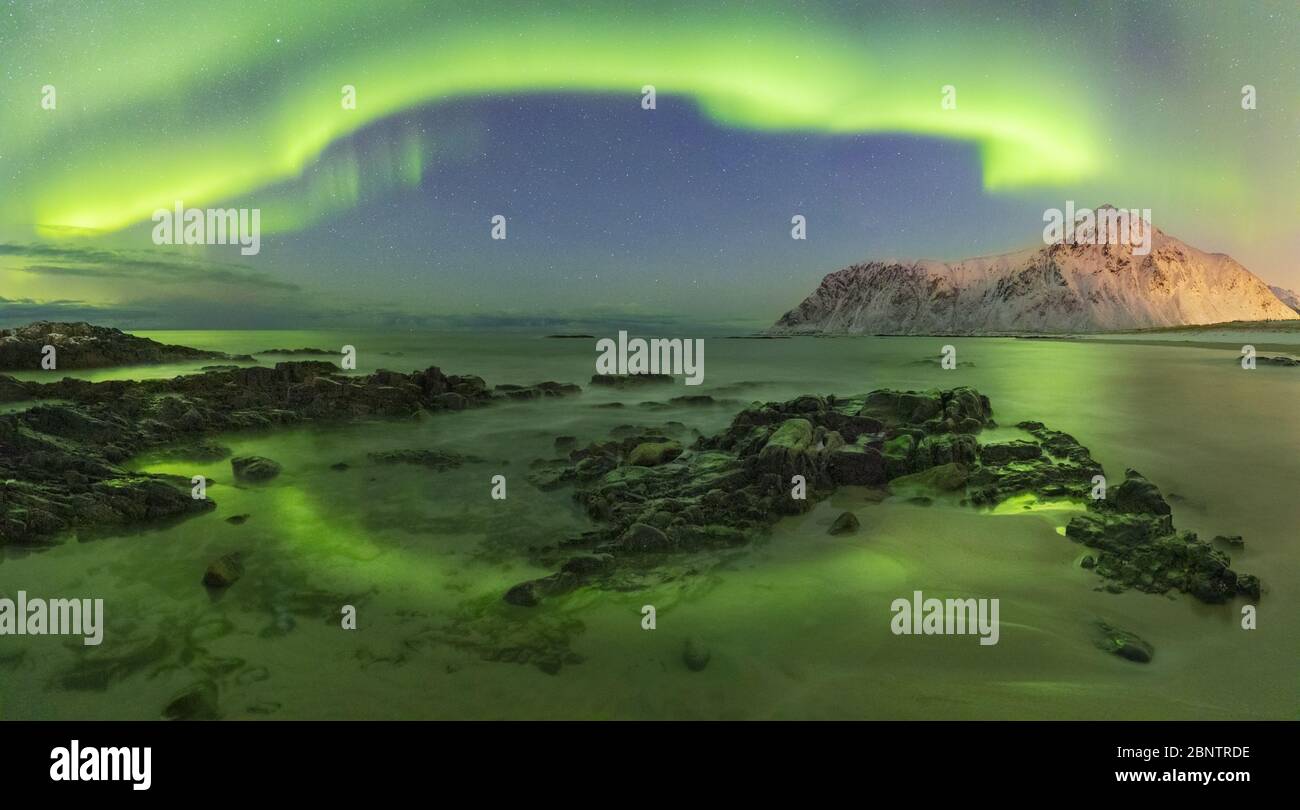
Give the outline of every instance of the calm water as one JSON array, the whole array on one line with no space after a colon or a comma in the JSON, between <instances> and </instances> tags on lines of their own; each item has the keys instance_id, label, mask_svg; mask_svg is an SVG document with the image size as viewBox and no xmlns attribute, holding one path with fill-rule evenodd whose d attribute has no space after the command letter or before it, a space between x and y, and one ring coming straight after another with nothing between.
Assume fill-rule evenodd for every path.
<instances>
[{"instance_id":1,"label":"calm water","mask_svg":"<svg viewBox=\"0 0 1300 810\"><path fill-rule=\"evenodd\" d=\"M1028 340L908 338L717 340L706 341L704 386L651 388L643 392L589 391L576 398L434 415L409 423L378 423L217 437L237 454L259 454L282 462L282 476L263 486L234 485L228 464L136 459L141 470L208 475L217 510L182 524L0 557L0 593L104 598L107 629L100 649L57 638L6 637L0 645L0 718L155 718L177 693L199 684L216 691L220 715L229 718L405 717L834 718L1294 718L1300 715L1299 565L1300 370L1265 367L1246 373L1236 363L1240 343L1222 349ZM878 387L926 388L973 384L990 397L1002 425L1033 418L1078 436L1116 481L1133 466L1172 495L1177 527L1246 537L1233 567L1261 575L1266 587L1256 631L1239 629L1240 604L1208 607L1185 597L1098 593L1099 578L1074 566L1083 549L1059 535L1069 511L976 511L940 497L928 508L847 488L806 515L782 521L769 538L671 584L629 594L583 590L530 611L503 605L499 595L512 584L550 571L529 566L520 551L579 532L589 525L566 491L539 493L523 479L531 459L552 457L555 435L597 439L618 425L678 422L707 433L723 427L743 402L815 393L857 394ZM448 373L476 373L490 382L587 381L594 370L594 342L519 335L168 332L147 337L241 354L269 348L357 346L360 371L441 366ZM1001 642L981 647L974 636L893 636L889 604L917 589L929 595L1000 598ZM448 472L368 463L367 452L403 447L448 449L483 459ZM1134 665L1091 646L1097 618L1136 632L1157 648L1151 665ZM198 582L209 560L235 549L246 553L246 576L217 598ZM652 409L638 402L704 392L738 401L729 407ZM573 656L557 674L484 655L505 647L513 658L559 651ZM205 363L86 373L90 379L176 375ZM681 663L687 637L712 650L708 668L694 673ZM855 536L831 537L825 530L841 510L854 510L863 526ZM962 365L950 372L929 361L945 342L955 345ZM358 630L339 629L341 605L356 605ZM507 475L508 500L489 499L490 478ZM644 604L658 607L658 629L639 627Z\"/></svg>"}]
</instances>

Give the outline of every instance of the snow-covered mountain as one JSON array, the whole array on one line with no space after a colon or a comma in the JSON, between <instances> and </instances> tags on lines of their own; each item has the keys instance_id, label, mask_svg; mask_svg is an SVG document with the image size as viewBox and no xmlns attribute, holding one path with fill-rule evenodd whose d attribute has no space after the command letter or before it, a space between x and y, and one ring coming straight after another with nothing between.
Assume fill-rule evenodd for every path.
<instances>
[{"instance_id":1,"label":"snow-covered mountain","mask_svg":"<svg viewBox=\"0 0 1300 810\"><path fill-rule=\"evenodd\" d=\"M1270 289L1276 296L1280 300L1285 304L1300 313L1300 294L1288 289L1276 286L1270 286Z\"/></svg>"},{"instance_id":2,"label":"snow-covered mountain","mask_svg":"<svg viewBox=\"0 0 1300 810\"><path fill-rule=\"evenodd\" d=\"M772 333L949 334L1089 332L1250 320L1296 320L1300 313L1284 304L1269 286L1227 255L1203 252L1147 224L1151 231L1150 251L1144 255L1127 244L1091 244L1091 231L1082 228L1071 241L1003 255L950 262L924 261L886 261L854 265L827 275L811 295L775 323ZM1123 213L1120 228L1128 228L1128 214Z\"/></svg>"}]
</instances>

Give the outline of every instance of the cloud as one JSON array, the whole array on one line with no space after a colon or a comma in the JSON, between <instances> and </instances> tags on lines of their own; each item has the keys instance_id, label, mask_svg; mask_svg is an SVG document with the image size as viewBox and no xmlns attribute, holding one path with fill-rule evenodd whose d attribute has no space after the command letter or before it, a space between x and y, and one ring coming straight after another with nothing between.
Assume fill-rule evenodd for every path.
<instances>
[{"instance_id":1,"label":"cloud","mask_svg":"<svg viewBox=\"0 0 1300 810\"><path fill-rule=\"evenodd\" d=\"M0 256L12 256L34 262L13 268L17 271L36 275L139 282L151 284L211 284L238 289L295 292L301 290L298 285L273 278L264 273L235 264L166 257L135 251L69 247L44 244L26 245L0 242Z\"/></svg>"},{"instance_id":2,"label":"cloud","mask_svg":"<svg viewBox=\"0 0 1300 810\"><path fill-rule=\"evenodd\" d=\"M0 297L0 325L19 325L41 320L58 321L87 321L97 323L117 322L146 316L146 312L128 307L102 306L75 300L51 300L45 301L27 298L16 299Z\"/></svg>"}]
</instances>

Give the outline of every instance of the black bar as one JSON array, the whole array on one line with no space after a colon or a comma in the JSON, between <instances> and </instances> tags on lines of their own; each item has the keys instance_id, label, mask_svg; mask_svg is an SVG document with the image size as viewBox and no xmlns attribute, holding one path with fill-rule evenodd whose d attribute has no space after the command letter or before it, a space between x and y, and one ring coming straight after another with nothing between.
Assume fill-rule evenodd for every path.
<instances>
[{"instance_id":1,"label":"black bar","mask_svg":"<svg viewBox=\"0 0 1300 810\"><path fill-rule=\"evenodd\" d=\"M881 797L904 785L918 799L938 794L993 798L1032 788L1057 788L1056 799L1103 789L1121 795L1153 789L1153 784L1205 791L1224 798L1258 787L1280 790L1293 778L1297 722L947 722L755 722L751 723L593 722L358 722L170 723L160 722L9 722L0 727L0 754L5 792L18 789L48 796L110 794L130 800L144 796L234 798L272 786L296 798L317 797L423 795L433 785L450 800L453 786L495 801L516 792L586 801L618 801L617 795L595 789L603 783L638 795L637 785L659 788L700 780L741 792L785 785L827 791L833 787ZM75 739L84 758L87 748L149 747L149 789L135 790L130 781L52 781L53 750L70 746Z\"/></svg>"}]
</instances>

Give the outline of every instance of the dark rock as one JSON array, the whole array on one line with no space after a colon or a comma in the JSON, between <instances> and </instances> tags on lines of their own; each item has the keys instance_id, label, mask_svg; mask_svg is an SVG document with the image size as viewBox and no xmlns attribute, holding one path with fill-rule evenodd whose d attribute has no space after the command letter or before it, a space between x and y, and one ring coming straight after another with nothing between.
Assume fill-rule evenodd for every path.
<instances>
[{"instance_id":1,"label":"dark rock","mask_svg":"<svg viewBox=\"0 0 1300 810\"><path fill-rule=\"evenodd\" d=\"M214 588L225 588L233 584L243 576L244 570L242 555L238 552L232 552L213 561L208 565L202 581L204 585Z\"/></svg>"},{"instance_id":2,"label":"dark rock","mask_svg":"<svg viewBox=\"0 0 1300 810\"><path fill-rule=\"evenodd\" d=\"M247 514L241 514L239 515L235 515L227 518L226 521L234 525L241 525L247 521L251 515Z\"/></svg>"},{"instance_id":3,"label":"dark rock","mask_svg":"<svg viewBox=\"0 0 1300 810\"><path fill-rule=\"evenodd\" d=\"M896 485L917 485L940 491L954 491L963 489L967 482L969 475L966 468L961 464L949 463L927 469L922 472L896 478L892 483Z\"/></svg>"},{"instance_id":4,"label":"dark rock","mask_svg":"<svg viewBox=\"0 0 1300 810\"><path fill-rule=\"evenodd\" d=\"M210 680L204 680L183 690L173 697L163 709L162 716L168 720L213 720L219 718L218 692L217 684Z\"/></svg>"},{"instance_id":5,"label":"dark rock","mask_svg":"<svg viewBox=\"0 0 1300 810\"><path fill-rule=\"evenodd\" d=\"M682 406L721 406L735 404L736 400L717 399L709 395L684 395L670 398L667 402L671 405Z\"/></svg>"},{"instance_id":6,"label":"dark rock","mask_svg":"<svg viewBox=\"0 0 1300 810\"><path fill-rule=\"evenodd\" d=\"M878 486L886 481L885 459L877 448L856 444L846 444L833 451L830 455L829 469L835 483L845 485Z\"/></svg>"},{"instance_id":7,"label":"dark rock","mask_svg":"<svg viewBox=\"0 0 1300 810\"><path fill-rule=\"evenodd\" d=\"M649 442L638 444L628 456L628 463L633 465L651 467L672 461L682 453L682 445L674 440L664 442Z\"/></svg>"},{"instance_id":8,"label":"dark rock","mask_svg":"<svg viewBox=\"0 0 1300 810\"><path fill-rule=\"evenodd\" d=\"M233 356L222 353L164 344L125 333L119 330L85 323L53 322L42 321L19 327L0 329L0 370L40 370L43 346L55 346L57 370L184 362L203 359L228 359L251 360L245 356Z\"/></svg>"},{"instance_id":9,"label":"dark rock","mask_svg":"<svg viewBox=\"0 0 1300 810\"><path fill-rule=\"evenodd\" d=\"M1009 442L983 444L980 449L980 460L985 464L1003 464L1013 461L1032 461L1038 459L1042 454L1042 449L1037 443L1020 440L1014 440Z\"/></svg>"},{"instance_id":10,"label":"dark rock","mask_svg":"<svg viewBox=\"0 0 1300 810\"><path fill-rule=\"evenodd\" d=\"M1258 601L1261 597L1261 584L1259 578L1254 575L1244 574L1237 577L1237 589L1239 594L1247 597L1254 601Z\"/></svg>"},{"instance_id":11,"label":"dark rock","mask_svg":"<svg viewBox=\"0 0 1300 810\"><path fill-rule=\"evenodd\" d=\"M200 461L218 461L227 458L231 455L230 449L226 447L207 440L204 440L164 449L159 454L161 458Z\"/></svg>"},{"instance_id":12,"label":"dark rock","mask_svg":"<svg viewBox=\"0 0 1300 810\"><path fill-rule=\"evenodd\" d=\"M378 451L369 453L368 457L377 463L384 464L407 464L442 471L458 467L465 463L482 462L479 458L445 451L429 449L401 449L389 451Z\"/></svg>"},{"instance_id":13,"label":"dark rock","mask_svg":"<svg viewBox=\"0 0 1300 810\"><path fill-rule=\"evenodd\" d=\"M711 652L709 648L692 638L688 638L684 644L682 658L685 665L691 672L699 672L704 670L708 665L711 659Z\"/></svg>"},{"instance_id":14,"label":"dark rock","mask_svg":"<svg viewBox=\"0 0 1300 810\"><path fill-rule=\"evenodd\" d=\"M525 582L513 587L506 593L504 600L508 603L519 606L530 607L539 604L544 598L564 594L581 585L581 577L571 572L563 571L549 576Z\"/></svg>"},{"instance_id":15,"label":"dark rock","mask_svg":"<svg viewBox=\"0 0 1300 810\"><path fill-rule=\"evenodd\" d=\"M644 523L633 523L623 534L619 540L619 546L624 549L635 552L662 552L671 550L673 544L662 530Z\"/></svg>"},{"instance_id":16,"label":"dark rock","mask_svg":"<svg viewBox=\"0 0 1300 810\"><path fill-rule=\"evenodd\" d=\"M231 464L235 477L243 480L257 482L266 481L278 476L281 471L280 464L270 459L256 456L232 457Z\"/></svg>"},{"instance_id":17,"label":"dark rock","mask_svg":"<svg viewBox=\"0 0 1300 810\"><path fill-rule=\"evenodd\" d=\"M589 382L593 385L613 387L622 389L650 384L664 384L673 382L673 376L665 374L650 374L594 374Z\"/></svg>"},{"instance_id":18,"label":"dark rock","mask_svg":"<svg viewBox=\"0 0 1300 810\"><path fill-rule=\"evenodd\" d=\"M855 533L858 529L860 525L856 516L852 513L847 511L841 513L834 521L828 531L829 534L836 535Z\"/></svg>"},{"instance_id":19,"label":"dark rock","mask_svg":"<svg viewBox=\"0 0 1300 810\"><path fill-rule=\"evenodd\" d=\"M909 474L913 468L913 459L916 447L916 440L910 433L903 433L893 437L884 443L882 451L887 477L893 478Z\"/></svg>"},{"instance_id":20,"label":"dark rock","mask_svg":"<svg viewBox=\"0 0 1300 810\"><path fill-rule=\"evenodd\" d=\"M339 352L317 348L305 347L307 348L285 349L269 349L253 353L259 355L288 355L290 356L299 355L333 356L342 354Z\"/></svg>"},{"instance_id":21,"label":"dark rock","mask_svg":"<svg viewBox=\"0 0 1300 810\"><path fill-rule=\"evenodd\" d=\"M1097 645L1102 649L1134 662L1141 663L1149 663L1154 655L1154 648L1144 640L1132 633L1112 626L1104 622L1099 622L1098 627L1100 634Z\"/></svg>"},{"instance_id":22,"label":"dark rock","mask_svg":"<svg viewBox=\"0 0 1300 810\"><path fill-rule=\"evenodd\" d=\"M1171 515L1172 511L1157 487L1136 471L1129 469L1123 482L1112 490L1115 508L1122 512L1164 515Z\"/></svg>"},{"instance_id":23,"label":"dark rock","mask_svg":"<svg viewBox=\"0 0 1300 810\"><path fill-rule=\"evenodd\" d=\"M511 385L499 385L495 387L493 397L515 400L531 400L552 397L563 396L582 392L578 385L553 382L548 381L529 386Z\"/></svg>"}]
</instances>

